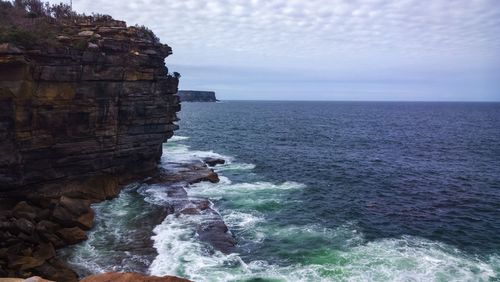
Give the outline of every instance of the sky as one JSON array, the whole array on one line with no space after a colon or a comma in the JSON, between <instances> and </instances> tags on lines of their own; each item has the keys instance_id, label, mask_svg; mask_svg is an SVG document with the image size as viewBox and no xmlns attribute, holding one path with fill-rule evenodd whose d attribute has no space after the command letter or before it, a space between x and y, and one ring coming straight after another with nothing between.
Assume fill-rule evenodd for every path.
<instances>
[{"instance_id":1,"label":"sky","mask_svg":"<svg viewBox=\"0 0 500 282\"><path fill-rule=\"evenodd\" d=\"M225 100L362 100L449 101L500 101L500 0L409 0L393 1L371 0L149 0L125 1L98 0L73 0L73 9L89 14L93 12L112 15L115 19L123 19L130 25L139 24L151 28L163 42L173 47L173 55L166 59L168 70L181 72L180 89L216 91L218 98Z\"/></svg>"}]
</instances>

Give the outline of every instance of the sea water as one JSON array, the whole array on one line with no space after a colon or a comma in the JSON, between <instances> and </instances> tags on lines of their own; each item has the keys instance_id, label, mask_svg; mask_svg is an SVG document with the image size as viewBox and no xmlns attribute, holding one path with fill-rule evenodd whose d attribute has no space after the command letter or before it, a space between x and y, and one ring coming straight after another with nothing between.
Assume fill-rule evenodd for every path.
<instances>
[{"instance_id":1,"label":"sea water","mask_svg":"<svg viewBox=\"0 0 500 282\"><path fill-rule=\"evenodd\" d=\"M500 277L500 103L410 103L388 102L271 102L230 101L219 103L184 103L180 115L180 131L164 145L162 163L166 166L169 161L182 162L209 156L225 158L228 162L215 168L222 180L218 183L199 183L186 188L190 197L208 197L238 242L235 254L221 254L198 240L193 223L204 220L202 216L185 215L164 217L163 206L172 200L160 189L140 183L130 184L117 199L96 204L96 226L89 234L89 240L65 251L66 258L82 275L106 271L140 271L155 275L177 275L197 281L498 281Z\"/></svg>"}]
</instances>

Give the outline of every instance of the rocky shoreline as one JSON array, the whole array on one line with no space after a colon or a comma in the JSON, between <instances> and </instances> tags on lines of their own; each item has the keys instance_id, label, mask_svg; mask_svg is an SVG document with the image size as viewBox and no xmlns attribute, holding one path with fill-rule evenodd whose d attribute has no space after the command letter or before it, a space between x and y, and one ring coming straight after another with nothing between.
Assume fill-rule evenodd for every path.
<instances>
[{"instance_id":1,"label":"rocky shoreline","mask_svg":"<svg viewBox=\"0 0 500 282\"><path fill-rule=\"evenodd\" d=\"M190 189L190 184L193 184L204 181L215 183L219 182L218 174L210 167L226 162L222 159L207 158L199 161L194 161L187 163L168 163L168 169L161 169L158 174L145 182L150 185L156 185L155 189L162 189L173 201L168 207L175 216L184 215L203 215L204 220L196 224L195 228L197 232L199 240L210 244L214 249L227 254L233 252L236 242L219 213L212 208L210 200L206 198L189 198L186 189Z\"/></svg>"},{"instance_id":2,"label":"rocky shoreline","mask_svg":"<svg viewBox=\"0 0 500 282\"><path fill-rule=\"evenodd\" d=\"M62 248L87 240L87 232L93 228L95 215L92 204L112 199L129 183L142 181L163 190L176 199L175 204L165 206L161 221L168 215L210 215L196 229L200 239L213 245L215 249L227 253L231 252L236 242L218 213L212 209L209 200L188 198L185 188L190 184L202 181L219 182L218 176L210 167L225 161L216 159L180 164L170 164L168 170L158 167L164 144L178 127L176 114L180 109L178 93L179 73L169 74L164 59L173 53L168 45L160 43L158 38L146 27L127 26L125 22L103 15L86 16L77 14L67 5L46 5L38 0L12 3L1 0L1 25L9 32L0 34L0 151L2 158L0 162L0 277L12 277L27 278L37 276L56 281L78 281L81 277L58 256ZM84 281L185 281L181 280L157 280L136 274L109 274L88 279Z\"/></svg>"},{"instance_id":3,"label":"rocky shoreline","mask_svg":"<svg viewBox=\"0 0 500 282\"><path fill-rule=\"evenodd\" d=\"M176 201L172 204L165 206L165 216L172 214L176 216L183 215L206 215L205 220L196 226L199 239L212 245L214 249L226 253L232 253L236 242L220 215L212 209L210 201L204 198L189 198L185 189L191 184L206 181L217 183L219 179L217 174L209 165L216 163L224 163L219 159L208 159L186 163L169 163L169 170L159 168L151 173L145 180L129 177L125 179L116 178L96 179L91 182L83 184L81 182L65 183L63 187L73 187L62 195L54 198L46 194L52 190L41 191L43 196L37 197L32 196L16 203L12 201L9 206L3 204L0 213L0 225L2 240L2 245L7 245L0 254L0 259L5 259L7 263L6 267L1 266L8 271L0 275L7 277L28 277L36 275L55 281L78 281L79 277L64 261L57 257L55 250L87 240L86 232L93 227L94 212L90 204L114 198L126 184L135 181L146 183L164 191ZM102 281L100 280L83 280L87 281Z\"/></svg>"},{"instance_id":4,"label":"rocky shoreline","mask_svg":"<svg viewBox=\"0 0 500 282\"><path fill-rule=\"evenodd\" d=\"M0 277L15 277L28 278L36 275L54 281L78 281L79 277L57 254L59 249L87 240L86 232L93 227L95 215L91 205L117 196L124 185L157 174L159 183L165 179L165 173L159 172L157 166L162 154L162 144L171 137L178 126L176 113L181 109L177 95L179 76L169 74L164 59L173 53L169 46L161 43L151 31L144 27L132 26L104 15L80 16L63 4L50 6L38 1L12 3L1 0L1 25L10 33L0 34L0 151L2 157L0 161ZM207 171L200 180L216 181L217 176ZM195 174L191 173L192 181L197 181Z\"/></svg>"}]
</instances>

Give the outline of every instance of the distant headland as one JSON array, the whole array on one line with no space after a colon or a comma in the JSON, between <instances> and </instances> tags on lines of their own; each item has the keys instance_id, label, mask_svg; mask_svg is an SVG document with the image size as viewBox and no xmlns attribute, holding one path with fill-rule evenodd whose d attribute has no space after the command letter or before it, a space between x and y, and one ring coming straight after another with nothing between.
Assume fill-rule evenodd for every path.
<instances>
[{"instance_id":1,"label":"distant headland","mask_svg":"<svg viewBox=\"0 0 500 282\"><path fill-rule=\"evenodd\" d=\"M181 102L215 102L220 101L216 99L215 92L213 91L206 91L184 90L179 90L177 94L179 97Z\"/></svg>"}]
</instances>

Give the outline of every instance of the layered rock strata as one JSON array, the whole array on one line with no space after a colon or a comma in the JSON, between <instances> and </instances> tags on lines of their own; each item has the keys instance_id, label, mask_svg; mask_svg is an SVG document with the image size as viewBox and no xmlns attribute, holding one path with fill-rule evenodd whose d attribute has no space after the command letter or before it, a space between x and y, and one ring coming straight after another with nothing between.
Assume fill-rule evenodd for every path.
<instances>
[{"instance_id":1,"label":"layered rock strata","mask_svg":"<svg viewBox=\"0 0 500 282\"><path fill-rule=\"evenodd\" d=\"M85 231L92 227L94 214L90 207L92 203L112 198L118 194L123 184L139 178L155 169L162 153L162 143L172 136L175 129L176 113L180 108L177 93L178 78L168 74L163 60L171 53L171 47L159 43L147 32L140 28L127 26L121 21L107 20L98 22L72 21L56 24L64 33L57 36L58 43L50 46L32 46L25 48L7 43L0 45L0 153L0 273L0 277L28 277L36 275L55 281L78 281L77 274L56 257L56 249L87 239Z\"/></svg>"},{"instance_id":2,"label":"layered rock strata","mask_svg":"<svg viewBox=\"0 0 500 282\"><path fill-rule=\"evenodd\" d=\"M143 36L139 29L134 27L127 28L123 22L112 21L103 26L88 24L68 25L64 36L57 37L62 45L25 50L6 44L0 45L0 135L2 139L0 150L2 157L0 164L0 191L14 190L18 191L20 187L65 178L150 170L154 168L161 155L162 143L172 136L175 129L176 113L180 108L177 95L178 78L168 75L163 59L171 54L171 48Z\"/></svg>"}]
</instances>

